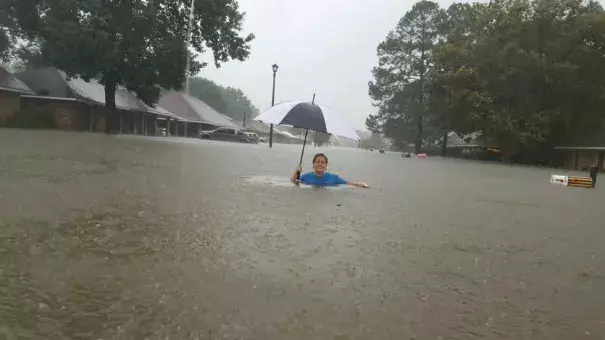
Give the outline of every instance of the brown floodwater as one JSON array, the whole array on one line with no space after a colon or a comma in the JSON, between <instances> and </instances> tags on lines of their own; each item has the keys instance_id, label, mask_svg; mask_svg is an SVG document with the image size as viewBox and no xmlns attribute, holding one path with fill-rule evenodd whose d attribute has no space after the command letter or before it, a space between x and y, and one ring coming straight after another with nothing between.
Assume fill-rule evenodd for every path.
<instances>
[{"instance_id":1,"label":"brown floodwater","mask_svg":"<svg viewBox=\"0 0 605 340\"><path fill-rule=\"evenodd\" d=\"M0 129L0 339L521 339L605 339L605 189L566 188L548 184L550 174L564 171L434 158L423 160L401 158L398 154L339 148L308 148L304 165L308 171L312 154L319 150L328 153L330 170L350 179L366 181L372 189L319 189L291 186L286 180L299 159L299 145L247 145L185 139Z\"/></svg>"}]
</instances>

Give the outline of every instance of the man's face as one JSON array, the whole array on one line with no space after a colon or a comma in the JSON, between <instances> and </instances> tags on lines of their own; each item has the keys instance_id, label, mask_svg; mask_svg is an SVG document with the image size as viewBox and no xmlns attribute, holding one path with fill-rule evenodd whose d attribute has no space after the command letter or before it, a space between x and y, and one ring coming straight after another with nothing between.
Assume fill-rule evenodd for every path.
<instances>
[{"instance_id":1,"label":"man's face","mask_svg":"<svg viewBox=\"0 0 605 340\"><path fill-rule=\"evenodd\" d=\"M315 172L319 173L323 173L326 171L327 167L327 163L325 158L321 157L317 157L314 163L313 164L313 168Z\"/></svg>"}]
</instances>

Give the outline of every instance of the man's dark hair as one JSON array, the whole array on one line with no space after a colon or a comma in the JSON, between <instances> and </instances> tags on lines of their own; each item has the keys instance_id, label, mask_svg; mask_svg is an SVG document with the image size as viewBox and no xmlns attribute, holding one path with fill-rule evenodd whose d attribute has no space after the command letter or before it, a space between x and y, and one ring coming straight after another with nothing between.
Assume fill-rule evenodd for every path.
<instances>
[{"instance_id":1,"label":"man's dark hair","mask_svg":"<svg viewBox=\"0 0 605 340\"><path fill-rule=\"evenodd\" d=\"M319 157L323 157L325 160L326 164L328 164L328 159L326 155L322 153L320 153L316 154L313 158L312 162L313 164L315 163L317 158Z\"/></svg>"}]
</instances>

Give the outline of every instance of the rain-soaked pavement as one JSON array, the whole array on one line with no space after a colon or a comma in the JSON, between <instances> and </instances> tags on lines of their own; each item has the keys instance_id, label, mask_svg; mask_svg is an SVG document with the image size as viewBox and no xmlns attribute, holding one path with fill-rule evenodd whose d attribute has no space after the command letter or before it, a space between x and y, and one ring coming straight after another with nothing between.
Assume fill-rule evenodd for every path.
<instances>
[{"instance_id":1,"label":"rain-soaked pavement","mask_svg":"<svg viewBox=\"0 0 605 340\"><path fill-rule=\"evenodd\" d=\"M0 129L0 339L487 339L605 339L605 191L559 187L548 184L550 170L438 159L417 160L350 149L327 148L331 170L351 179L369 182L371 189L311 189L284 184L297 161L298 146L245 145L170 138L152 138ZM316 150L310 147L305 164Z\"/></svg>"}]
</instances>

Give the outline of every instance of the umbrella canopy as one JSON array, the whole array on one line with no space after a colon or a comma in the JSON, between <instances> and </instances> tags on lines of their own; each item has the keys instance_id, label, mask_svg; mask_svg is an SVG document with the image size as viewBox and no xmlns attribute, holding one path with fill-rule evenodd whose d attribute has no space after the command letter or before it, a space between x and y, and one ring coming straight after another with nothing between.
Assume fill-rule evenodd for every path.
<instances>
[{"instance_id":1,"label":"umbrella canopy","mask_svg":"<svg viewBox=\"0 0 605 340\"><path fill-rule=\"evenodd\" d=\"M345 137L357 140L359 137L354 129L349 126L345 121L327 107L310 102L300 101L289 101L277 104L263 112L254 119L265 123L281 125L287 125Z\"/></svg>"}]
</instances>

